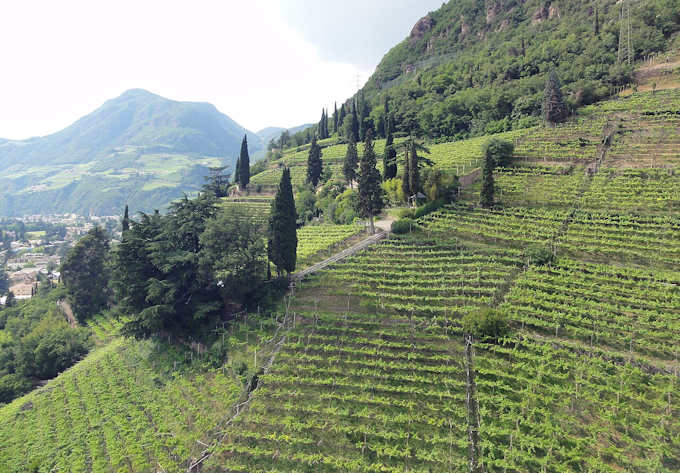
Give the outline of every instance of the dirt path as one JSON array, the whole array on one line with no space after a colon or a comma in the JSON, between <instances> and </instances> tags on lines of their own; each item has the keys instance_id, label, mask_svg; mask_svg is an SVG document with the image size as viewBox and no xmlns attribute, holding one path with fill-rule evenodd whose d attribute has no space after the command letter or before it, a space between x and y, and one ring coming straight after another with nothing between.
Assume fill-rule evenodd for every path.
<instances>
[{"instance_id":1,"label":"dirt path","mask_svg":"<svg viewBox=\"0 0 680 473\"><path fill-rule=\"evenodd\" d=\"M325 268L331 264L354 254L372 245L387 237L388 232L384 231L380 231L374 235L369 236L356 244L332 256L301 271L292 274L291 276L293 280L300 280Z\"/></svg>"}]
</instances>

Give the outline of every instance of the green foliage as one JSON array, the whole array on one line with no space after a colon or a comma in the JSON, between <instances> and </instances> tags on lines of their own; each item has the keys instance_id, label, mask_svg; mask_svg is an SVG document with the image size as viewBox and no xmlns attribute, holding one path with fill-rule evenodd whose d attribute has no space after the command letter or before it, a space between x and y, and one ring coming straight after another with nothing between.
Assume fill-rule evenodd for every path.
<instances>
[{"instance_id":1,"label":"green foliage","mask_svg":"<svg viewBox=\"0 0 680 473\"><path fill-rule=\"evenodd\" d=\"M490 158L493 162L495 167L506 167L511 166L514 152L514 146L512 142L497 138L491 138L485 142L482 148L482 154L485 159Z\"/></svg>"},{"instance_id":2,"label":"green foliage","mask_svg":"<svg viewBox=\"0 0 680 473\"><path fill-rule=\"evenodd\" d=\"M374 231L373 226L373 220L374 216L380 213L384 207L384 192L381 186L380 174L376 166L377 160L372 141L372 131L369 129L367 133L364 151L359 163L358 192L357 210L360 216L364 218L369 218L372 232Z\"/></svg>"},{"instance_id":3,"label":"green foliage","mask_svg":"<svg viewBox=\"0 0 680 473\"><path fill-rule=\"evenodd\" d=\"M109 249L109 239L100 227L95 227L70 250L60 268L61 278L67 293L67 297L73 309L76 316L81 322L101 311L107 306L108 294L108 270L106 265Z\"/></svg>"},{"instance_id":4,"label":"green foliage","mask_svg":"<svg viewBox=\"0 0 680 473\"><path fill-rule=\"evenodd\" d=\"M322 175L323 169L322 152L317 142L316 138L315 136L312 140L311 146L309 150L307 165L307 175L306 182L311 184L314 188L318 185Z\"/></svg>"},{"instance_id":5,"label":"green foliage","mask_svg":"<svg viewBox=\"0 0 680 473\"><path fill-rule=\"evenodd\" d=\"M295 205L298 221L302 224L317 216L318 212L317 203L317 195L311 188L303 188L297 195L295 199Z\"/></svg>"},{"instance_id":6,"label":"green foliage","mask_svg":"<svg viewBox=\"0 0 680 473\"><path fill-rule=\"evenodd\" d=\"M4 294L8 291L9 287L9 278L7 274L4 270L0 269L0 295Z\"/></svg>"},{"instance_id":7,"label":"green foliage","mask_svg":"<svg viewBox=\"0 0 680 473\"><path fill-rule=\"evenodd\" d=\"M554 69L552 70L549 75L544 91L542 103L542 114L543 118L547 123L554 124L563 122L569 114L569 112L562 93L560 82Z\"/></svg>"},{"instance_id":8,"label":"green foliage","mask_svg":"<svg viewBox=\"0 0 680 473\"><path fill-rule=\"evenodd\" d=\"M290 175L290 171L287 167L283 172L276 196L272 204L270 215L268 231L268 253L269 259L276 267L278 272L290 273L295 270L296 264L298 237L297 239L296 222L297 218Z\"/></svg>"},{"instance_id":9,"label":"green foliage","mask_svg":"<svg viewBox=\"0 0 680 473\"><path fill-rule=\"evenodd\" d=\"M426 168L423 172L423 191L430 201L442 200L451 201L458 186L458 178L454 175L450 174L439 168Z\"/></svg>"},{"instance_id":10,"label":"green foliage","mask_svg":"<svg viewBox=\"0 0 680 473\"><path fill-rule=\"evenodd\" d=\"M250 160L248 148L247 135L244 136L241 147L239 158L239 183L243 188L247 188L250 181Z\"/></svg>"},{"instance_id":11,"label":"green foliage","mask_svg":"<svg viewBox=\"0 0 680 473\"><path fill-rule=\"evenodd\" d=\"M510 328L508 318L502 311L488 307L484 307L470 311L463 316L460 322L464 332L472 335L482 340L495 339L501 338L508 333Z\"/></svg>"},{"instance_id":12,"label":"green foliage","mask_svg":"<svg viewBox=\"0 0 680 473\"><path fill-rule=\"evenodd\" d=\"M263 282L266 274L267 256L262 236L263 226L249 215L247 211L233 207L207 220L205 224L205 229L200 236L199 269L202 279L212 286L217 286L226 305L230 303L247 303L253 294Z\"/></svg>"},{"instance_id":13,"label":"green foliage","mask_svg":"<svg viewBox=\"0 0 680 473\"><path fill-rule=\"evenodd\" d=\"M201 240L207 223L218 214L214 194L205 193L196 199L185 198L172 204L170 212L166 215L155 213L151 215L141 214L139 221L133 221L114 253L112 283L118 304L118 309L129 318L123 327L124 333L139 338L150 338L162 333L184 336L194 333L205 325L223 309L224 305L217 282L207 276L212 274L199 264L205 252Z\"/></svg>"},{"instance_id":14,"label":"green foliage","mask_svg":"<svg viewBox=\"0 0 680 473\"><path fill-rule=\"evenodd\" d=\"M14 307L4 309L0 313L0 329L4 335L0 340L0 403L7 402L33 388L38 380L44 380L52 378L81 359L91 349L90 332L87 328L70 328L57 305L57 301L65 296L62 288L46 292L42 291L30 300L18 302Z\"/></svg>"},{"instance_id":15,"label":"green foliage","mask_svg":"<svg viewBox=\"0 0 680 473\"><path fill-rule=\"evenodd\" d=\"M406 197L404 193L401 179L395 177L391 179L382 181L382 187L385 192L386 197L388 201L392 204L397 204L406 202Z\"/></svg>"},{"instance_id":16,"label":"green foliage","mask_svg":"<svg viewBox=\"0 0 680 473\"><path fill-rule=\"evenodd\" d=\"M346 154L343 163L343 174L348 183L352 186L352 182L357 179L357 168L359 161L356 143L353 137L355 135L351 134L349 136L349 141Z\"/></svg>"},{"instance_id":17,"label":"green foliage","mask_svg":"<svg viewBox=\"0 0 680 473\"><path fill-rule=\"evenodd\" d=\"M353 223L359 216L356 210L358 201L358 191L351 189L347 189L335 198L333 202L324 210L325 217L335 223L344 225Z\"/></svg>"},{"instance_id":18,"label":"green foliage","mask_svg":"<svg viewBox=\"0 0 680 473\"><path fill-rule=\"evenodd\" d=\"M387 53L361 92L375 110L389 97L396 130L421 136L459 138L507 129L508 122L501 126L501 121L510 116L513 122L527 116L540 117L542 95L550 70L554 68L563 82L565 96L590 95L584 104L610 96L615 87L631 79L631 75L620 75L616 70L616 50L618 42L620 7L587 0L547 4L538 0L482 3L476 0L462 0L448 3L428 15L432 22L413 36L397 45ZM668 48L680 26L677 11L677 0L654 0L650 2L632 2L634 59ZM599 6L599 35L594 28L595 6ZM560 14L549 17L551 7Z\"/></svg>"},{"instance_id":19,"label":"green foliage","mask_svg":"<svg viewBox=\"0 0 680 473\"><path fill-rule=\"evenodd\" d=\"M407 217L396 221L392 222L391 229L392 233L399 235L409 233L416 227L416 221L411 218Z\"/></svg>"},{"instance_id":20,"label":"green foliage","mask_svg":"<svg viewBox=\"0 0 680 473\"><path fill-rule=\"evenodd\" d=\"M528 265L542 266L550 264L554 261L554 255L550 248L542 245L531 245L525 249L524 254L525 259Z\"/></svg>"}]
</instances>

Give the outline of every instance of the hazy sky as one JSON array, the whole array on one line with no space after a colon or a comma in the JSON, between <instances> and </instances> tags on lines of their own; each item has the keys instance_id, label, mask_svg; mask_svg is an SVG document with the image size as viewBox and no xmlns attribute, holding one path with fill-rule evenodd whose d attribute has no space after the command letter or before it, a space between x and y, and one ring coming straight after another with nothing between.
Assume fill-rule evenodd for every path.
<instances>
[{"instance_id":1,"label":"hazy sky","mask_svg":"<svg viewBox=\"0 0 680 473\"><path fill-rule=\"evenodd\" d=\"M362 83L369 77L386 51L407 36L414 23L428 12L441 6L442 0L179 0L21 0L2 2L0 9L0 137L14 139L45 135L59 130L130 88L143 88L171 99L212 102L221 111L252 131L268 126L292 126L319 120L322 106L344 100L355 92L358 75Z\"/></svg>"}]
</instances>

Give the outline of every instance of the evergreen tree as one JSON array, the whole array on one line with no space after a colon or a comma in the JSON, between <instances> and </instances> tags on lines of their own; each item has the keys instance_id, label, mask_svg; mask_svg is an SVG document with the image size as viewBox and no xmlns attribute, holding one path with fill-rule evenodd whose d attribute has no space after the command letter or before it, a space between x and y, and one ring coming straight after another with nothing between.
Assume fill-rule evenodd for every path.
<instances>
[{"instance_id":1,"label":"evergreen tree","mask_svg":"<svg viewBox=\"0 0 680 473\"><path fill-rule=\"evenodd\" d=\"M297 217L289 169L285 168L282 175L276 196L273 202L269 219L268 234L268 258L277 268L279 275L283 272L290 273L294 270L296 265L297 245L296 221Z\"/></svg>"},{"instance_id":2,"label":"evergreen tree","mask_svg":"<svg viewBox=\"0 0 680 473\"><path fill-rule=\"evenodd\" d=\"M343 173L351 188L353 186L352 182L356 179L357 175L357 168L359 160L358 156L357 147L354 137L350 134L349 142L346 154L343 165Z\"/></svg>"},{"instance_id":3,"label":"evergreen tree","mask_svg":"<svg viewBox=\"0 0 680 473\"><path fill-rule=\"evenodd\" d=\"M563 96L558 76L554 70L551 70L544 92L542 104L542 114L545 121L550 124L554 124L562 122L568 117L568 111Z\"/></svg>"},{"instance_id":4,"label":"evergreen tree","mask_svg":"<svg viewBox=\"0 0 680 473\"><path fill-rule=\"evenodd\" d=\"M482 189L480 195L480 203L482 207L489 208L493 206L494 202L494 179L493 174L495 166L495 162L494 157L490 154L486 154L483 170L482 179Z\"/></svg>"},{"instance_id":5,"label":"evergreen tree","mask_svg":"<svg viewBox=\"0 0 680 473\"><path fill-rule=\"evenodd\" d=\"M318 144L315 136L313 136L311 145L308 156L307 171L307 177L306 182L311 183L315 188L318 184L323 170L322 155L321 149Z\"/></svg>"},{"instance_id":6,"label":"evergreen tree","mask_svg":"<svg viewBox=\"0 0 680 473\"><path fill-rule=\"evenodd\" d=\"M325 114L325 109L322 109L322 115L317 127L318 134L320 139L322 139L322 140L326 138L325 133L325 121L326 123Z\"/></svg>"},{"instance_id":7,"label":"evergreen tree","mask_svg":"<svg viewBox=\"0 0 680 473\"><path fill-rule=\"evenodd\" d=\"M383 160L384 179L388 180L396 177L397 173L397 164L396 160L397 154L394 143L392 124L392 118L389 113L389 108L387 100L385 103L386 121L385 125L386 131L386 142Z\"/></svg>"},{"instance_id":8,"label":"evergreen tree","mask_svg":"<svg viewBox=\"0 0 680 473\"><path fill-rule=\"evenodd\" d=\"M238 157L236 163L235 168L234 179L234 183L237 184L239 183L240 177L240 172L241 162L240 157Z\"/></svg>"},{"instance_id":9,"label":"evergreen tree","mask_svg":"<svg viewBox=\"0 0 680 473\"><path fill-rule=\"evenodd\" d=\"M129 230L130 226L129 225L129 212L128 205L126 204L124 212L124 214L122 222L122 231L123 233Z\"/></svg>"},{"instance_id":10,"label":"evergreen tree","mask_svg":"<svg viewBox=\"0 0 680 473\"><path fill-rule=\"evenodd\" d=\"M333 119L334 125L333 129L334 133L338 133L339 119L338 115L337 102L335 102L334 105L334 110Z\"/></svg>"},{"instance_id":11,"label":"evergreen tree","mask_svg":"<svg viewBox=\"0 0 680 473\"><path fill-rule=\"evenodd\" d=\"M70 250L60 268L61 278L67 293L67 297L77 317L81 322L105 308L108 300L108 277L105 264L109 250L109 241L103 230L99 227L95 227Z\"/></svg>"},{"instance_id":12,"label":"evergreen tree","mask_svg":"<svg viewBox=\"0 0 680 473\"><path fill-rule=\"evenodd\" d=\"M407 151L405 156L404 163L404 167L402 177L402 190L407 201L413 194L410 185L410 161L409 156Z\"/></svg>"},{"instance_id":13,"label":"evergreen tree","mask_svg":"<svg viewBox=\"0 0 680 473\"><path fill-rule=\"evenodd\" d=\"M243 188L247 188L250 181L250 163L247 140L247 135L245 135L242 142L240 155L239 162L239 183Z\"/></svg>"},{"instance_id":14,"label":"evergreen tree","mask_svg":"<svg viewBox=\"0 0 680 473\"><path fill-rule=\"evenodd\" d=\"M360 139L360 129L358 113L356 103L352 111L352 119L351 123L352 127L352 132L354 135L355 141L359 141Z\"/></svg>"},{"instance_id":15,"label":"evergreen tree","mask_svg":"<svg viewBox=\"0 0 680 473\"><path fill-rule=\"evenodd\" d=\"M357 211L363 217L369 219L371 235L375 233L374 216L380 213L384 207L384 192L380 183L380 174L376 167L377 163L377 159L373 145L373 135L372 130L368 129L366 139L364 146L364 152L359 162L358 191Z\"/></svg>"},{"instance_id":16,"label":"evergreen tree","mask_svg":"<svg viewBox=\"0 0 680 473\"><path fill-rule=\"evenodd\" d=\"M341 128L343 127L346 114L345 106L346 105L342 104L340 110L338 120L338 127L340 127L337 131L340 136L342 136L344 130Z\"/></svg>"}]
</instances>

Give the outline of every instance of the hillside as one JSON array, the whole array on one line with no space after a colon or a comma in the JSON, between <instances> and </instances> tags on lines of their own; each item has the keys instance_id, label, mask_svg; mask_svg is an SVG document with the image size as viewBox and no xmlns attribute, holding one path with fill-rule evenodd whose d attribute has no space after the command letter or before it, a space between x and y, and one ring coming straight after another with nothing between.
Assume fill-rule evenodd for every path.
<instances>
[{"instance_id":1,"label":"hillside","mask_svg":"<svg viewBox=\"0 0 680 473\"><path fill-rule=\"evenodd\" d=\"M638 93L583 109L572 121L555 128L535 127L509 137L516 141L516 165L496 172L497 207L489 210L478 208L478 186L464 190L460 201L419 219L414 233L394 237L324 270L298 286L275 319L253 314L224 333L229 349L226 366L208 369L209 355L187 357L159 344L118 339L113 322L99 320L93 325L101 340L112 339L75 367L38 390L1 408L0 470L19 473L32 464L39 471L185 471L200 460L202 471L231 472L468 471L471 428L478 425L478 460L488 472L674 472L680 470L680 407L677 348L680 331L680 170L678 166L680 91ZM460 323L464 315L486 304L504 313L510 330L499 339L476 340L468 346ZM474 165L482 139L445 144L435 157L438 166ZM604 125L620 125L604 160L596 153ZM527 258L535 245L552 250L556 259L545 266ZM332 243L334 233L320 225L303 241ZM476 413L466 403L470 371L474 373ZM247 389L249 377L260 369L256 390Z\"/></svg>"},{"instance_id":2,"label":"hillside","mask_svg":"<svg viewBox=\"0 0 680 473\"><path fill-rule=\"evenodd\" d=\"M0 166L4 169L0 179L0 215L44 214L73 212L81 214L110 215L118 214L127 201L134 211L162 208L185 192L194 192L201 186L208 167L222 164L233 165L246 130L210 104L172 101L140 89L132 89L111 100L65 129L52 135L21 141L0 141ZM248 131L250 149L254 153L263 147L261 139Z\"/></svg>"},{"instance_id":3,"label":"hillside","mask_svg":"<svg viewBox=\"0 0 680 473\"><path fill-rule=\"evenodd\" d=\"M540 113L542 94L548 72L554 68L562 81L571 105L575 108L608 97L616 88L635 80L630 65L617 63L622 3L631 7L631 46L635 61L663 51L673 44L679 45L676 32L680 30L680 8L676 0L608 0L546 1L541 0L499 1L458 0L445 3L439 10L429 13L416 24L408 37L388 52L360 93L370 104L370 114L367 118L381 134L384 117L383 102L390 98L397 129L431 137L463 137L511 130L531 125Z\"/></svg>"}]
</instances>

